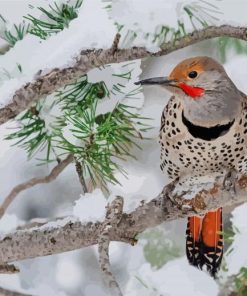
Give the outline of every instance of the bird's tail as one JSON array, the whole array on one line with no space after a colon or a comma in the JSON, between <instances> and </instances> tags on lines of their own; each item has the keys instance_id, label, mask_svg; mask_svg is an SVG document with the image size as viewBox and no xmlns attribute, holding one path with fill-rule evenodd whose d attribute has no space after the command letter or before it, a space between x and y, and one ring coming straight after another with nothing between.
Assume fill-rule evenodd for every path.
<instances>
[{"instance_id":1,"label":"bird's tail","mask_svg":"<svg viewBox=\"0 0 247 296\"><path fill-rule=\"evenodd\" d=\"M207 213L204 217L193 216L188 218L188 221L186 233L186 252L189 263L201 269L205 265L210 273L214 278L219 268L222 260L223 252L223 246L222 223L222 208L218 208L217 210L211 211Z\"/></svg>"}]
</instances>

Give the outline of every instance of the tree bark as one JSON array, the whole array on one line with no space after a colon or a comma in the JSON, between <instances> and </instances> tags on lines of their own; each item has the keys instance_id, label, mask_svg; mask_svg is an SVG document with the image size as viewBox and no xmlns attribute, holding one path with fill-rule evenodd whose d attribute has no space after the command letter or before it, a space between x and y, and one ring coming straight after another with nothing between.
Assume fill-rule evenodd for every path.
<instances>
[{"instance_id":1,"label":"tree bark","mask_svg":"<svg viewBox=\"0 0 247 296\"><path fill-rule=\"evenodd\" d=\"M0 124L2 124L13 118L21 112L28 108L32 103L36 102L41 98L50 94L70 83L74 82L79 78L84 75L90 70L97 67L112 63L117 63L149 57L155 57L165 55L177 50L204 40L222 36L237 38L243 40L247 40L247 29L244 27L236 27L228 25L224 25L220 26L212 26L201 30L195 31L180 38L160 45L161 50L155 53L149 51L143 47L134 47L127 49L120 49L117 47L118 43L118 37L116 37L111 48L107 49L102 49L82 50L76 59L74 65L63 69L53 69L47 74L41 75L32 82L28 83L13 93L12 100L5 106L0 109Z\"/></svg>"},{"instance_id":2,"label":"tree bark","mask_svg":"<svg viewBox=\"0 0 247 296\"><path fill-rule=\"evenodd\" d=\"M236 195L233 199L232 192L225 188L220 182L216 182L210 191L204 190L199 193L191 200L185 199L181 196L173 196L174 183L166 185L159 196L146 203L144 202L138 207L130 213L123 213L119 223L115 227L111 227L108 234L110 241L119 241L134 244L136 235L151 227L158 225L164 222L187 217L195 214L200 215L211 209L238 204L247 200L247 176L243 175L239 180L236 180L234 184ZM105 221L101 222L92 222L84 223L77 221L72 217L68 217L58 222L49 222L41 226L27 229L18 230L1 238L0 243L0 262L5 263L31 258L65 252L97 244ZM173 201L168 197L172 197Z\"/></svg>"}]
</instances>

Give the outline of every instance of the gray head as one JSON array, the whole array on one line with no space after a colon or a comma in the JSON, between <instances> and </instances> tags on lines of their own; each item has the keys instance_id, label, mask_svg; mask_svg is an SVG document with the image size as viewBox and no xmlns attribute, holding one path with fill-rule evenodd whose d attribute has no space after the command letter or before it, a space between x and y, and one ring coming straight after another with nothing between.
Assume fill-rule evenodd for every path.
<instances>
[{"instance_id":1,"label":"gray head","mask_svg":"<svg viewBox=\"0 0 247 296\"><path fill-rule=\"evenodd\" d=\"M163 77L147 79L137 82L140 84L158 84L174 94L178 95L181 100L185 117L194 124L207 127L214 126L218 124L227 124L239 115L241 107L241 94L227 75L222 65L210 57L197 57L187 59L178 64L172 71L168 77Z\"/></svg>"}]
</instances>

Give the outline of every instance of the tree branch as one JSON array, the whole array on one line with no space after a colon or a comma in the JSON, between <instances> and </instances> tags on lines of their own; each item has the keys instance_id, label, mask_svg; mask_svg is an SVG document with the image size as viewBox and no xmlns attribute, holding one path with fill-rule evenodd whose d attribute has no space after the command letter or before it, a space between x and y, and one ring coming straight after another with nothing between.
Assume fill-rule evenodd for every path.
<instances>
[{"instance_id":1,"label":"tree branch","mask_svg":"<svg viewBox=\"0 0 247 296\"><path fill-rule=\"evenodd\" d=\"M87 185L83 174L82 167L80 163L80 162L75 159L75 165L76 171L78 175L79 181L82 187L83 193L84 194L86 194L88 191Z\"/></svg>"},{"instance_id":2,"label":"tree branch","mask_svg":"<svg viewBox=\"0 0 247 296\"><path fill-rule=\"evenodd\" d=\"M111 266L109 258L109 252L110 236L109 232L112 227L117 227L122 218L123 208L123 202L124 202L122 197L117 197L108 207L105 221L103 224L101 233L100 233L98 242L99 260L100 266L103 276L103 278L106 283L108 288L109 288L112 295L121 296L123 295L117 282L111 270Z\"/></svg>"},{"instance_id":3,"label":"tree branch","mask_svg":"<svg viewBox=\"0 0 247 296\"><path fill-rule=\"evenodd\" d=\"M174 183L165 186L163 191L157 197L146 203L143 203L129 214L123 213L121 220L117 226L111 227L109 234L109 241L120 241L134 244L136 235L142 232L146 229L160 224L165 221L169 221L187 217L196 214L200 215L211 209L238 204L247 200L247 175L242 175L235 182L236 197L232 198L232 193L223 186L219 179L210 190L204 190L197 194L193 199L189 200L183 198L184 195L178 196L173 195ZM60 253L77 249L97 244L105 222L87 223L82 223L76 220L72 217L68 217L58 222L50 222L40 227L20 230L2 237L0 241L0 262L7 263L19 260ZM168 197L173 197L174 202Z\"/></svg>"},{"instance_id":4,"label":"tree branch","mask_svg":"<svg viewBox=\"0 0 247 296\"><path fill-rule=\"evenodd\" d=\"M0 264L0 274L11 274L18 273L20 271L19 268L18 269L15 265L11 264L12 265L6 264Z\"/></svg>"},{"instance_id":5,"label":"tree branch","mask_svg":"<svg viewBox=\"0 0 247 296\"><path fill-rule=\"evenodd\" d=\"M4 200L1 206L0 207L0 219L4 214L6 210L9 206L12 203L19 193L38 184L50 183L51 182L56 179L59 174L73 161L73 157L71 154L66 158L57 164L47 176L31 178L31 179L14 187Z\"/></svg>"},{"instance_id":6,"label":"tree branch","mask_svg":"<svg viewBox=\"0 0 247 296\"><path fill-rule=\"evenodd\" d=\"M119 33L117 33L114 39L111 49L111 54L112 52L113 56L118 49L118 47L121 36Z\"/></svg>"},{"instance_id":7,"label":"tree branch","mask_svg":"<svg viewBox=\"0 0 247 296\"><path fill-rule=\"evenodd\" d=\"M70 83L74 82L93 68L112 63L116 63L149 57L166 55L177 50L204 40L221 36L224 36L236 38L243 40L247 40L247 28L243 27L236 27L228 25L224 25L218 27L214 26L208 27L199 31L195 31L179 39L165 43L160 46L161 50L155 53L149 51L143 47L134 47L127 49L122 49L114 48L114 55L112 48L104 50L102 49L82 50L72 66L62 69L53 69L48 74L42 75L36 78L35 81L28 83L16 91L13 95L12 101L7 105L0 109L0 124L2 124L13 118L18 114L27 108L33 103L38 101L39 99L56 91L60 88ZM118 34L115 40L117 45Z\"/></svg>"}]
</instances>

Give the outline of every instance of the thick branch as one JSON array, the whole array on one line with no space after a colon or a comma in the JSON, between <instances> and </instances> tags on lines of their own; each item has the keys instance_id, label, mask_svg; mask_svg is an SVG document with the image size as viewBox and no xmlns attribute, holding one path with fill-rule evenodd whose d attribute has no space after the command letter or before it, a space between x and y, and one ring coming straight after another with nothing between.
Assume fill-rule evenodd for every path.
<instances>
[{"instance_id":1,"label":"thick branch","mask_svg":"<svg viewBox=\"0 0 247 296\"><path fill-rule=\"evenodd\" d=\"M143 203L130 214L123 214L121 220L116 227L112 227L109 232L109 241L115 241L130 242L134 243L136 234L143 232L147 228L153 227L163 222L186 217L197 214L202 214L211 209L225 206L236 205L247 200L247 176L242 176L239 180L235 182L236 197L234 199L231 192L222 187L222 182L217 182L211 190L207 191L205 190L196 195L192 200L186 200L181 197L175 197L176 205L167 196L171 194L174 184L170 184L166 186L159 196L147 203ZM69 217L58 223L50 222L40 227L17 231L7 235L0 240L0 262L6 263L31 258L59 253L73 250L97 244L104 224L106 222L88 223L82 223ZM184 209L184 204L192 209L185 211Z\"/></svg>"},{"instance_id":2,"label":"thick branch","mask_svg":"<svg viewBox=\"0 0 247 296\"><path fill-rule=\"evenodd\" d=\"M73 161L73 156L69 155L67 158L62 161L58 163L58 165L53 168L49 175L45 176L32 178L29 180L14 187L4 200L1 206L0 207L0 218L3 216L6 210L16 197L21 192L38 184L50 183L51 182L56 179L59 174Z\"/></svg>"},{"instance_id":3,"label":"thick branch","mask_svg":"<svg viewBox=\"0 0 247 296\"><path fill-rule=\"evenodd\" d=\"M161 50L155 53L149 52L145 47L134 47L127 49L119 49L115 46L106 50L101 49L85 50L81 51L74 64L70 67L62 69L54 69L48 74L39 76L34 82L27 83L25 86L16 91L11 102L6 106L0 109L0 124L7 122L9 119L13 118L22 111L29 107L32 103L37 101L41 98L50 94L62 87L70 83L74 82L83 75L93 68L112 63L116 63L149 57L166 55L177 50L204 40L221 36L224 36L236 38L243 40L247 40L247 29L244 27L235 27L228 25L224 25L219 27L213 26L207 28L199 31L195 31L175 41L168 42L161 45ZM116 44L118 40L119 35L117 35Z\"/></svg>"}]
</instances>

